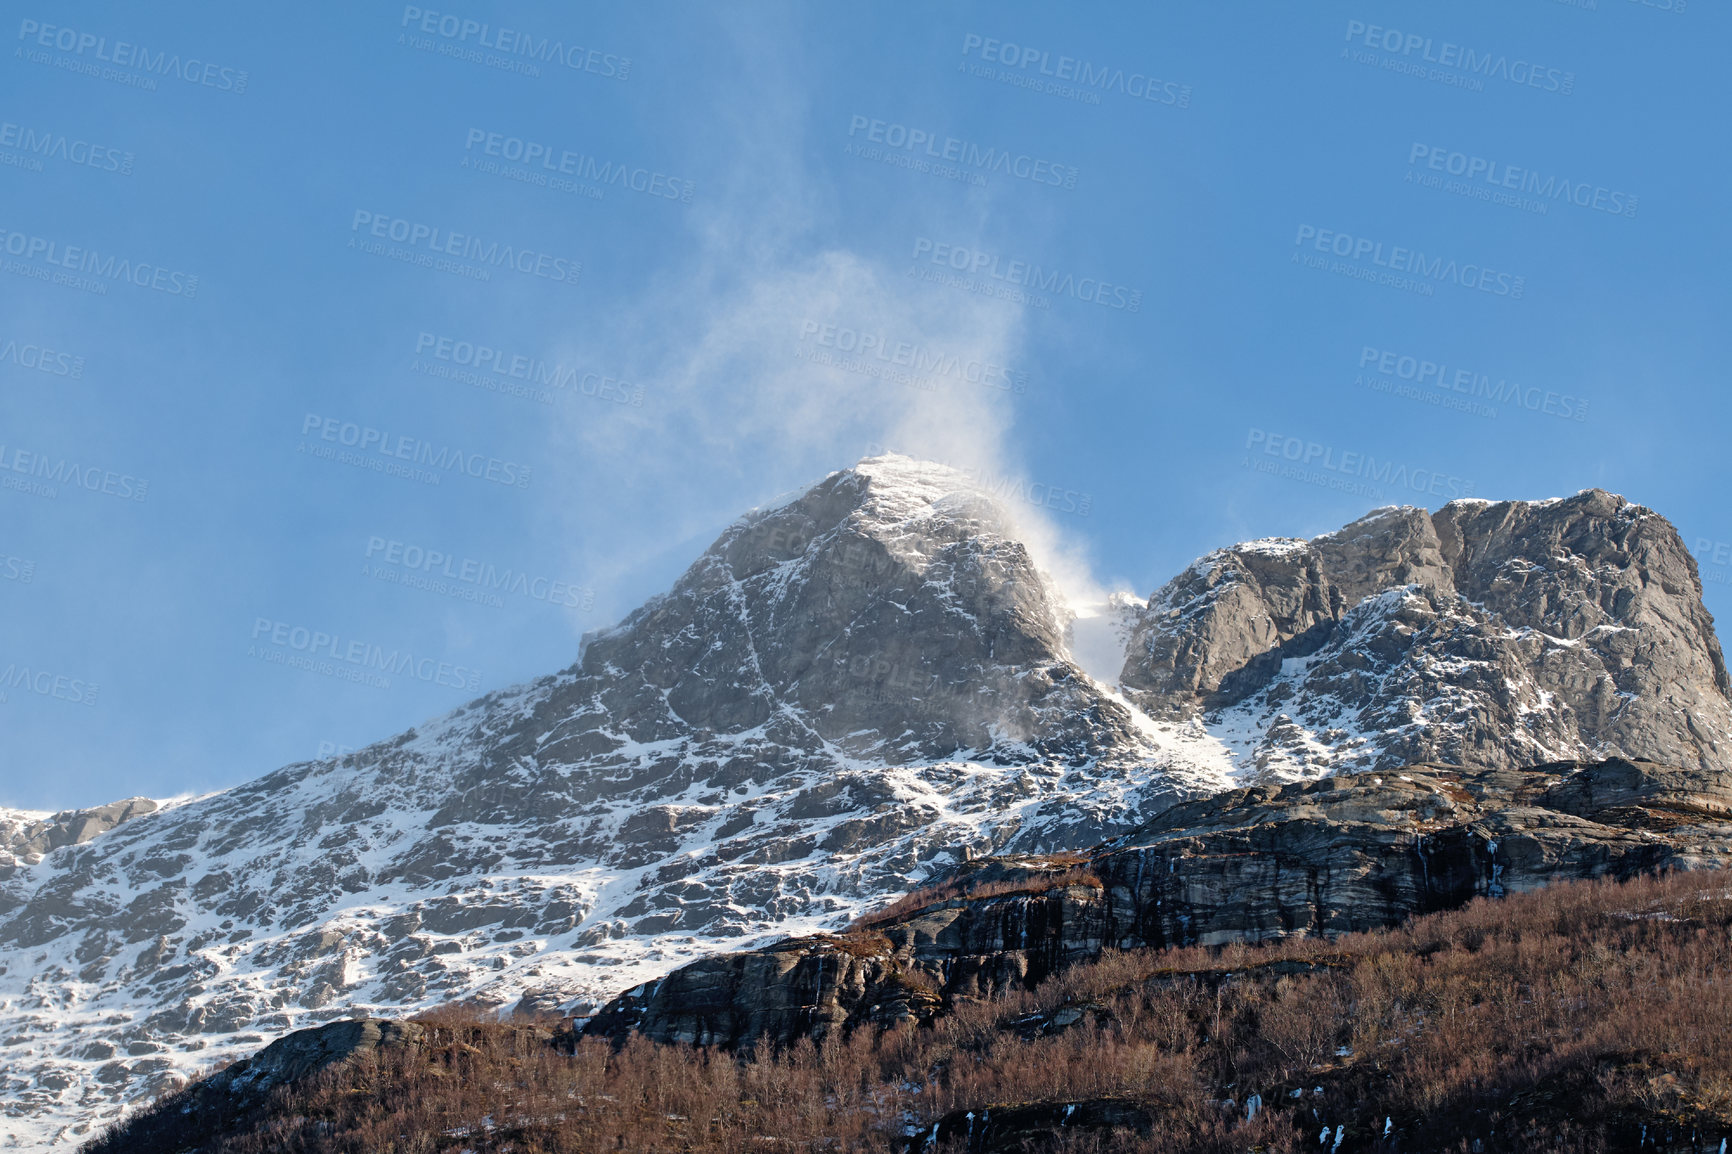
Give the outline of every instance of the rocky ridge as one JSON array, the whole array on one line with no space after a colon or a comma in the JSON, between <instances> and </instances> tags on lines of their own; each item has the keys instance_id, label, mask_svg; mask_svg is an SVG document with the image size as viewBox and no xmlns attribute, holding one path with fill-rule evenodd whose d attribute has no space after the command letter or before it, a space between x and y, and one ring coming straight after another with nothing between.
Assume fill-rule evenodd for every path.
<instances>
[{"instance_id":1,"label":"rocky ridge","mask_svg":"<svg viewBox=\"0 0 1732 1154\"><path fill-rule=\"evenodd\" d=\"M10 877L21 868L37 864L44 855L63 846L82 844L128 820L156 811L162 806L154 800L136 797L93 808L50 813L0 809L0 881Z\"/></svg>"},{"instance_id":2,"label":"rocky ridge","mask_svg":"<svg viewBox=\"0 0 1732 1154\"><path fill-rule=\"evenodd\" d=\"M1213 551L1155 593L1136 621L1121 679L1129 696L1152 716L1194 718L1232 746L1239 769L1277 781L1344 769L1388 768L1421 761L1516 768L1550 760L1622 756L1711 771L1732 769L1732 688L1692 557L1674 528L1660 515L1599 489L1565 499L1537 502L1453 501L1434 514L1418 508L1385 508L1315 540L1269 539Z\"/></svg>"}]
</instances>

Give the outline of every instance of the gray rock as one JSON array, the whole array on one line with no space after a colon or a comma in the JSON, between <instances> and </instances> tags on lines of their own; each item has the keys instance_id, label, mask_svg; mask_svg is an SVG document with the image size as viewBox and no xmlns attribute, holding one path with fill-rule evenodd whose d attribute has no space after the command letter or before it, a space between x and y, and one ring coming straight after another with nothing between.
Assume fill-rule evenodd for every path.
<instances>
[{"instance_id":1,"label":"gray rock","mask_svg":"<svg viewBox=\"0 0 1732 1154\"><path fill-rule=\"evenodd\" d=\"M309 1029L297 1030L272 1043L254 1057L237 1062L205 1080L203 1086L210 1092L230 1095L234 1099L258 1098L277 1086L290 1085L336 1064L350 1062L384 1049L420 1046L425 1030L419 1023L362 1017L342 1020Z\"/></svg>"},{"instance_id":2,"label":"gray rock","mask_svg":"<svg viewBox=\"0 0 1732 1154\"><path fill-rule=\"evenodd\" d=\"M62 846L83 844L129 820L156 811L160 804L148 798L136 797L89 809L62 811L46 817L12 811L0 811L0 879L9 876L20 863L32 864L42 856Z\"/></svg>"},{"instance_id":3,"label":"gray rock","mask_svg":"<svg viewBox=\"0 0 1732 1154\"><path fill-rule=\"evenodd\" d=\"M1665 518L1602 490L1588 490L1568 499L1542 502L1455 501L1432 516L1421 508L1384 509L1312 542L1280 538L1221 549L1200 559L1151 598L1133 635L1121 679L1136 702L1156 715L1199 718L1216 730L1244 734L1239 763L1281 779L1426 761L1514 767L1563 758L1623 756L1715 771L1732 768L1732 688L1691 554Z\"/></svg>"}]
</instances>

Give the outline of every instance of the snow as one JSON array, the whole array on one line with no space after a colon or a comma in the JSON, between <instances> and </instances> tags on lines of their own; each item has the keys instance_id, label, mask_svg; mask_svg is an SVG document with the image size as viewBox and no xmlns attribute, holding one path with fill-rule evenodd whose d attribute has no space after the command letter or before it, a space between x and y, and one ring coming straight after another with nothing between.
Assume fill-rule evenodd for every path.
<instances>
[{"instance_id":1,"label":"snow","mask_svg":"<svg viewBox=\"0 0 1732 1154\"><path fill-rule=\"evenodd\" d=\"M1289 537L1270 537L1243 542L1233 547L1232 551L1236 553L1277 557L1288 557L1304 554L1309 548L1309 543L1306 539Z\"/></svg>"}]
</instances>

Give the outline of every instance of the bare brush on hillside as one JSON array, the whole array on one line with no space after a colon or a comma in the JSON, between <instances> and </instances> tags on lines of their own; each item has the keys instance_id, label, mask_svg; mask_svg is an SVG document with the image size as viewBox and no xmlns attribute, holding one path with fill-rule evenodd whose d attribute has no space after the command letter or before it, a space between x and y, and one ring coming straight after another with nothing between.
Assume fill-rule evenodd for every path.
<instances>
[{"instance_id":1,"label":"bare brush on hillside","mask_svg":"<svg viewBox=\"0 0 1732 1154\"><path fill-rule=\"evenodd\" d=\"M422 1049L394 1051L280 1090L252 1115L228 1119L185 1113L189 1092L172 1095L85 1148L93 1154L332 1152L579 1154L593 1151L958 1150L1314 1151L1677 1150L1714 1151L1732 1131L1732 877L1696 872L1630 882L1565 885L1421 918L1400 929L1333 939L1114 954L993 1002L964 1005L924 1027L744 1056L633 1040L618 1051L591 1039L562 1054L534 1027L434 1014Z\"/></svg>"}]
</instances>

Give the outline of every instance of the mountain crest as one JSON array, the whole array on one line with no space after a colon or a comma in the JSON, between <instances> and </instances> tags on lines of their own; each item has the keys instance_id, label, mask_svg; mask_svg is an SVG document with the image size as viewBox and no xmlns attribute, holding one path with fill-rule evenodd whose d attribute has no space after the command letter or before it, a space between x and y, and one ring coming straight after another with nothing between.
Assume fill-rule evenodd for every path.
<instances>
[{"instance_id":1,"label":"mountain crest","mask_svg":"<svg viewBox=\"0 0 1732 1154\"><path fill-rule=\"evenodd\" d=\"M1509 767L1576 758L1626 756L1703 769L1732 769L1732 688L1691 555L1673 527L1656 513L1602 490L1586 490L1570 498L1536 502L1456 500L1434 514L1412 506L1378 509L1342 529L1313 539L1269 539L1217 550L1200 559L1152 596L1131 640L1122 679L1132 699L1155 716L1199 717L1234 748L1238 767L1292 779L1344 768L1382 768L1419 761Z\"/></svg>"}]
</instances>

